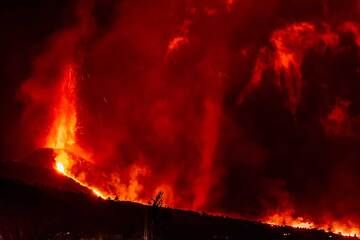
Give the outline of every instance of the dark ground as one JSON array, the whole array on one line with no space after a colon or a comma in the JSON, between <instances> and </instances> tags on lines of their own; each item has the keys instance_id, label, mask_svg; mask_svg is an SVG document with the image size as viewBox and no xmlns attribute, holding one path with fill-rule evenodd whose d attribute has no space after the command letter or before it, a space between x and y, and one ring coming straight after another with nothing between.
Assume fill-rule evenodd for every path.
<instances>
[{"instance_id":1,"label":"dark ground","mask_svg":"<svg viewBox=\"0 0 360 240\"><path fill-rule=\"evenodd\" d=\"M50 169L51 165L44 164L45 169L35 169L30 165L18 164L14 162L4 164L0 163L0 240L26 239L169 239L173 240L194 239L211 239L278 240L302 240L349 239L337 235L315 230L294 229L289 227L275 227L259 223L222 217L209 216L203 213L197 213L166 208L161 208L128 202L119 202L99 199L85 189L79 186L71 180L61 176ZM45 154L51 156L50 152L43 151L32 156L30 160L43 159Z\"/></svg>"}]
</instances>

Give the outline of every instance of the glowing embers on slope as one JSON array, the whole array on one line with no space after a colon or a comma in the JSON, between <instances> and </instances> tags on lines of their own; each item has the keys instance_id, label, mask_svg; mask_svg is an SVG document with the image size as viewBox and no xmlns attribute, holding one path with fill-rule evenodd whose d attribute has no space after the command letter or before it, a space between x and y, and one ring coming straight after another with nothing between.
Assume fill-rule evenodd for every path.
<instances>
[{"instance_id":1,"label":"glowing embers on slope","mask_svg":"<svg viewBox=\"0 0 360 240\"><path fill-rule=\"evenodd\" d=\"M293 215L291 211L284 211L286 212L276 213L274 214L265 218L264 221L265 222L272 225L281 225L290 226L296 228L307 228L305 229L315 228L314 224L310 221L303 219L305 218L299 217L293 217Z\"/></svg>"},{"instance_id":2,"label":"glowing embers on slope","mask_svg":"<svg viewBox=\"0 0 360 240\"><path fill-rule=\"evenodd\" d=\"M80 185L89 189L97 196L103 199L107 199L110 197L107 194L94 187L90 186L84 182L80 181L76 177L72 175L67 164L68 164L73 161L75 161L71 158L70 154L67 153L63 150L57 150L56 153L55 161L55 165L54 167L56 171L63 175L72 179Z\"/></svg>"},{"instance_id":3,"label":"glowing embers on slope","mask_svg":"<svg viewBox=\"0 0 360 240\"><path fill-rule=\"evenodd\" d=\"M290 226L296 228L310 229L314 229L323 230L323 231L336 233L345 236L360 236L360 229L357 224L351 221L338 221L330 217L323 219L320 223L316 223L309 219L299 216L294 216L294 212L291 210L286 210L288 211L278 212L273 214L263 219L263 222L271 225L282 226Z\"/></svg>"},{"instance_id":4,"label":"glowing embers on slope","mask_svg":"<svg viewBox=\"0 0 360 240\"><path fill-rule=\"evenodd\" d=\"M329 224L324 224L319 227L319 228L324 230L326 231L330 231L336 233L338 233L345 236L360 236L360 229L357 224L356 224L351 221L339 222L331 220L329 220Z\"/></svg>"}]
</instances>

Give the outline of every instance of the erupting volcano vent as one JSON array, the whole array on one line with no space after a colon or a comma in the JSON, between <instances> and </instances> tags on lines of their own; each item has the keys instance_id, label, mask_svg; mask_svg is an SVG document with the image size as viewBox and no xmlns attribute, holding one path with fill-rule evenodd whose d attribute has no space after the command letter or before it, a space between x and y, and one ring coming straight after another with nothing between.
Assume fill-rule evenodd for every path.
<instances>
[{"instance_id":1,"label":"erupting volcano vent","mask_svg":"<svg viewBox=\"0 0 360 240\"><path fill-rule=\"evenodd\" d=\"M76 74L74 66L70 65L65 68L64 75L62 78L58 87L58 94L56 94L57 102L55 100L55 104L53 107L54 111L53 120L53 124L50 130L46 146L54 149L56 154L54 167L59 172L64 175L73 179L80 184L91 189L95 194L105 199L107 195L99 190L89 185L86 180L81 178L80 176L74 175L73 170L78 163L76 159L71 153L76 153L77 156L81 156L86 159L86 153L78 146L76 137L77 125L76 92Z\"/></svg>"},{"instance_id":2,"label":"erupting volcano vent","mask_svg":"<svg viewBox=\"0 0 360 240\"><path fill-rule=\"evenodd\" d=\"M22 119L11 134L23 140L14 144L23 150L16 154L6 153L7 156L21 158L40 148L51 148L56 152L53 170L92 190L95 195L104 199L125 200L147 203L159 192L164 192L166 204L172 207L217 213L275 224L306 228L317 228L349 235L360 235L360 94L360 1L305 0L301 1L279 0L253 1L249 0L207 0L105 1L91 0L65 4L63 20L41 47L40 53L33 57L30 77L16 86L21 105Z\"/></svg>"}]
</instances>

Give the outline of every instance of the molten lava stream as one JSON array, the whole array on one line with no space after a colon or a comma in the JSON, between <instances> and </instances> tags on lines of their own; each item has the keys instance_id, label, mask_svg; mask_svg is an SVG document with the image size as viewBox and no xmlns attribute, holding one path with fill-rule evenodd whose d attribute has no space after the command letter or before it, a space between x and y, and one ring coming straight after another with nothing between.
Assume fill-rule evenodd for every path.
<instances>
[{"instance_id":1,"label":"molten lava stream","mask_svg":"<svg viewBox=\"0 0 360 240\"><path fill-rule=\"evenodd\" d=\"M47 139L46 147L54 149L56 155L55 160L54 167L56 171L72 179L81 185L91 190L95 195L104 199L108 198L107 194L79 179L70 171L76 162L75 158L70 153L75 153L76 155L86 159L86 152L78 145L76 137L77 123L76 81L76 73L74 69L74 65L70 64L65 69L64 73L57 90L56 98L57 100L54 104L53 109L54 109L52 122Z\"/></svg>"},{"instance_id":2,"label":"molten lava stream","mask_svg":"<svg viewBox=\"0 0 360 240\"><path fill-rule=\"evenodd\" d=\"M72 174L71 173L69 169L68 165L66 163L72 162L74 161L68 153L67 153L63 150L56 150L55 165L55 170L61 174L67 177L72 179L80 185L89 189L97 196L103 199L107 199L110 197L109 196L96 188L91 186L84 182L78 179Z\"/></svg>"},{"instance_id":3,"label":"molten lava stream","mask_svg":"<svg viewBox=\"0 0 360 240\"><path fill-rule=\"evenodd\" d=\"M273 214L272 216L268 217L263 220L264 223L276 226L289 226L294 228L309 229L313 229L322 230L327 232L331 232L345 236L360 236L360 228L350 221L346 222L340 222L333 219L326 219L325 223L317 224L310 220L306 219L302 217L294 217L291 211L284 211L286 212Z\"/></svg>"}]
</instances>

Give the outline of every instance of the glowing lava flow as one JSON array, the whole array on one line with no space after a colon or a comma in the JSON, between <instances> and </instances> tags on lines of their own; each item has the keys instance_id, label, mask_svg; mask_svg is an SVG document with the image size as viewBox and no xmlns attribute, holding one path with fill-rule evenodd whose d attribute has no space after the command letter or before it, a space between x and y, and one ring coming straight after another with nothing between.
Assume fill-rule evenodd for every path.
<instances>
[{"instance_id":1,"label":"glowing lava flow","mask_svg":"<svg viewBox=\"0 0 360 240\"><path fill-rule=\"evenodd\" d=\"M264 223L276 226L290 226L295 228L308 229L316 229L339 234L343 236L360 236L360 230L355 224L350 221L345 223L343 222L338 222L332 219L326 219L327 223L323 224L317 224L310 220L306 219L302 217L294 217L291 211L286 211L282 213L276 213L268 217L263 220Z\"/></svg>"},{"instance_id":2,"label":"glowing lava flow","mask_svg":"<svg viewBox=\"0 0 360 240\"><path fill-rule=\"evenodd\" d=\"M91 190L95 195L104 199L107 199L107 195L101 191L89 185L72 174L71 170L75 163L75 161L70 153L75 153L82 158L86 158L86 153L76 142L77 119L76 98L76 73L73 65L69 65L65 69L62 79L58 88L56 99L58 99L54 104L54 111L53 119L47 139L47 147L54 149L56 154L54 168L60 173L72 179L81 185Z\"/></svg>"}]
</instances>

